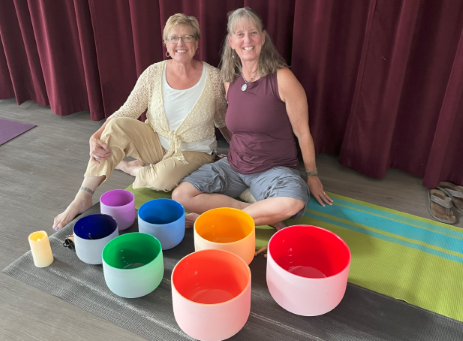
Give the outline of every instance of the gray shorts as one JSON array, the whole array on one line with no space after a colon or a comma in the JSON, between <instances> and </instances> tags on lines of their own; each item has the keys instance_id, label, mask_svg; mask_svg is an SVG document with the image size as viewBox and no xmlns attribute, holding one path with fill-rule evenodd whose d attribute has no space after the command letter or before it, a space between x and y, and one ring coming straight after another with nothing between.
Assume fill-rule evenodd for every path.
<instances>
[{"instance_id":1,"label":"gray shorts","mask_svg":"<svg viewBox=\"0 0 463 341\"><path fill-rule=\"evenodd\" d=\"M310 195L309 187L299 174L298 170L286 167L275 167L269 170L253 174L242 174L235 171L229 164L226 157L216 162L204 165L181 181L190 183L198 190L204 193L220 193L231 197L236 198L245 190L249 187L252 194L257 201L275 197L289 197L303 201L306 207L309 201ZM298 219L304 215L305 207L291 218Z\"/></svg>"}]
</instances>

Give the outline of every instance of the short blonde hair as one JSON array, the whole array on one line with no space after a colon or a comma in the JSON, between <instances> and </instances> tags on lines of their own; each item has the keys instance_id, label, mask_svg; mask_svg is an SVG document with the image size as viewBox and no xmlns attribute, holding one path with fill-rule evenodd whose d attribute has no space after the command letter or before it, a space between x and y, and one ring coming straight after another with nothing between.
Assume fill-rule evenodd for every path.
<instances>
[{"instance_id":1,"label":"short blonde hair","mask_svg":"<svg viewBox=\"0 0 463 341\"><path fill-rule=\"evenodd\" d=\"M197 20L194 16L187 16L182 13L178 13L169 17L163 30L163 39L166 43L168 36L169 32L173 27L178 25L189 26L193 29L193 35L196 40L199 40L200 36L200 31L199 24Z\"/></svg>"},{"instance_id":2,"label":"short blonde hair","mask_svg":"<svg viewBox=\"0 0 463 341\"><path fill-rule=\"evenodd\" d=\"M233 82L236 77L240 75L242 66L239 56L236 53L230 46L228 42L228 36L233 36L236 26L241 20L246 19L252 21L256 27L260 34L262 34L264 30L262 21L258 14L249 7L244 7L228 13L227 35L224 42L222 56L220 66L222 78L224 82ZM262 77L276 72L277 70L288 66L285 60L279 53L266 32L264 45L263 45L259 59L258 70L258 74Z\"/></svg>"}]
</instances>

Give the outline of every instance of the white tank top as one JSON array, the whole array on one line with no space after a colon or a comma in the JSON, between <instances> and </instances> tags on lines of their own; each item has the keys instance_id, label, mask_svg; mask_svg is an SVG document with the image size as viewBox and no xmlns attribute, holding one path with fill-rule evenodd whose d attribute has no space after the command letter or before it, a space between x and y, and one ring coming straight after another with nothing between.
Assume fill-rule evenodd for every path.
<instances>
[{"instance_id":1,"label":"white tank top","mask_svg":"<svg viewBox=\"0 0 463 341\"><path fill-rule=\"evenodd\" d=\"M207 70L205 65L203 63L203 70L200 80L193 87L183 90L179 90L171 88L166 79L166 67L163 71L162 82L164 109L167 118L170 132L176 130L184 120L193 108L204 90L207 77ZM211 154L216 150L217 144L216 139L212 138L204 141L187 143L183 142L181 144L181 151L196 151ZM168 150L169 146L169 139L162 136L158 135L160 142L164 149Z\"/></svg>"}]
</instances>

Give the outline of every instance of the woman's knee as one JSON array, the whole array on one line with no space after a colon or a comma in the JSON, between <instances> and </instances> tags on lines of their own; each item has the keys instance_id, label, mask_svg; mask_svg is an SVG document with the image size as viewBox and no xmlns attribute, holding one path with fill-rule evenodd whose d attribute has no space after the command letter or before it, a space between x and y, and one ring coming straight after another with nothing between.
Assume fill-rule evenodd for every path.
<instances>
[{"instance_id":1,"label":"woman's knee","mask_svg":"<svg viewBox=\"0 0 463 341\"><path fill-rule=\"evenodd\" d=\"M105 128L104 132L110 132L115 131L120 132L124 132L125 128L130 121L134 119L123 117L118 117L116 118L111 118L108 122Z\"/></svg>"},{"instance_id":2,"label":"woman's knee","mask_svg":"<svg viewBox=\"0 0 463 341\"><path fill-rule=\"evenodd\" d=\"M130 120L134 120L132 118L122 117L117 117L115 118L111 118L108 122L107 126L122 126L122 127L128 122L130 122Z\"/></svg>"},{"instance_id":3,"label":"woman's knee","mask_svg":"<svg viewBox=\"0 0 463 341\"><path fill-rule=\"evenodd\" d=\"M173 190L172 195L172 199L178 202L183 203L187 200L189 199L187 188L185 188L185 183L181 183Z\"/></svg>"},{"instance_id":4,"label":"woman's knee","mask_svg":"<svg viewBox=\"0 0 463 341\"><path fill-rule=\"evenodd\" d=\"M111 136L118 136L125 135L124 127L124 123L127 118L119 117L121 118L113 118L109 120L102 134L100 139L106 142L107 143L110 141L108 141Z\"/></svg>"},{"instance_id":5,"label":"woman's knee","mask_svg":"<svg viewBox=\"0 0 463 341\"><path fill-rule=\"evenodd\" d=\"M193 186L190 183L186 182L182 182L176 187L172 193L172 199L180 203L185 206L185 204L187 204L197 195L199 191Z\"/></svg>"},{"instance_id":6,"label":"woman's knee","mask_svg":"<svg viewBox=\"0 0 463 341\"><path fill-rule=\"evenodd\" d=\"M174 189L172 193L172 199L176 201L181 203L183 201L184 197L184 192L182 187L182 183Z\"/></svg>"},{"instance_id":7,"label":"woman's knee","mask_svg":"<svg viewBox=\"0 0 463 341\"><path fill-rule=\"evenodd\" d=\"M304 201L298 199L292 198L285 198L280 204L280 209L279 209L282 215L287 215L288 217L292 217L296 215L302 210L304 209L306 205Z\"/></svg>"}]
</instances>

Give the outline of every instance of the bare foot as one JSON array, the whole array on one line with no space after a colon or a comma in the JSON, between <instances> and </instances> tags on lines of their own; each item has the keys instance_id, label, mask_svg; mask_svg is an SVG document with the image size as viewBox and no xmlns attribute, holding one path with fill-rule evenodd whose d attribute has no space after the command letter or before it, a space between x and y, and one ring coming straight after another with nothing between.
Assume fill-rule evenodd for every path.
<instances>
[{"instance_id":1,"label":"bare foot","mask_svg":"<svg viewBox=\"0 0 463 341\"><path fill-rule=\"evenodd\" d=\"M140 168L145 166L144 162L140 160L128 161L124 161L123 159L116 167L116 169L120 170L133 176L136 176Z\"/></svg>"},{"instance_id":2,"label":"bare foot","mask_svg":"<svg viewBox=\"0 0 463 341\"><path fill-rule=\"evenodd\" d=\"M193 227L196 220L199 216L199 214L194 213L190 213L185 216L185 229L191 228Z\"/></svg>"},{"instance_id":3,"label":"bare foot","mask_svg":"<svg viewBox=\"0 0 463 341\"><path fill-rule=\"evenodd\" d=\"M286 227L286 226L283 222L279 222L277 223L269 225L273 227L278 231ZM268 245L263 247L262 248L255 252L255 256L256 256L263 252L267 251ZM267 258L267 254L264 254L264 257Z\"/></svg>"},{"instance_id":4,"label":"bare foot","mask_svg":"<svg viewBox=\"0 0 463 341\"><path fill-rule=\"evenodd\" d=\"M53 229L57 231L61 229L71 221L79 214L84 212L89 209L92 205L92 201L91 196L87 196L83 199L74 199L64 212L55 217L53 225Z\"/></svg>"},{"instance_id":5,"label":"bare foot","mask_svg":"<svg viewBox=\"0 0 463 341\"><path fill-rule=\"evenodd\" d=\"M282 222L277 222L279 223L269 224L269 225L273 227L278 231L286 227L286 225Z\"/></svg>"},{"instance_id":6,"label":"bare foot","mask_svg":"<svg viewBox=\"0 0 463 341\"><path fill-rule=\"evenodd\" d=\"M255 256L256 256L263 252L267 250L268 246L265 246L263 247L257 251L255 252Z\"/></svg>"}]
</instances>

